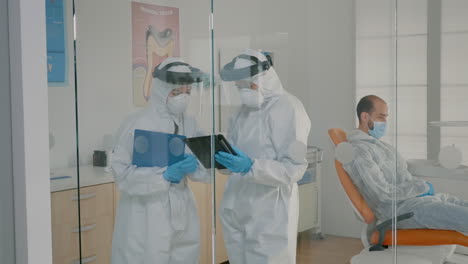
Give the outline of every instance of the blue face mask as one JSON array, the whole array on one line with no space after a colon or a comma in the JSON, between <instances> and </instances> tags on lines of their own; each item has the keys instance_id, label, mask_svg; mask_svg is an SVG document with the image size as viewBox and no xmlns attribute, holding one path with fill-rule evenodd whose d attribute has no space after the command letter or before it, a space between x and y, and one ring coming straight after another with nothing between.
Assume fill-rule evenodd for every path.
<instances>
[{"instance_id":1,"label":"blue face mask","mask_svg":"<svg viewBox=\"0 0 468 264\"><path fill-rule=\"evenodd\" d=\"M379 139L383 137L385 135L387 127L387 123L385 122L374 122L374 125L373 129L369 129L369 134L373 137L377 139Z\"/></svg>"}]
</instances>

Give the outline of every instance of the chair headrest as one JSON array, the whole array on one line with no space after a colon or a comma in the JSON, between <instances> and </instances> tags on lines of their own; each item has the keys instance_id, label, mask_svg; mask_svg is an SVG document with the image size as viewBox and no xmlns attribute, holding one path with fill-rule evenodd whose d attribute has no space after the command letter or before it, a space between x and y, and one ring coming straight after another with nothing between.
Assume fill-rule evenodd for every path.
<instances>
[{"instance_id":1,"label":"chair headrest","mask_svg":"<svg viewBox=\"0 0 468 264\"><path fill-rule=\"evenodd\" d=\"M347 136L345 132L341 129L337 128L333 128L328 130L328 132L331 139L335 145L337 145L343 142L347 142Z\"/></svg>"}]
</instances>

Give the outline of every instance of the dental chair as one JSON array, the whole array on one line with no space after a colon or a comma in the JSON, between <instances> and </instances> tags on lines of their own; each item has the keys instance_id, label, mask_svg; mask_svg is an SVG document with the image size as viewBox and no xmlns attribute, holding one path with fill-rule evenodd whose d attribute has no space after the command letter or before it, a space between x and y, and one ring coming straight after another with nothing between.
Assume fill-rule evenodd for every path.
<instances>
[{"instance_id":1,"label":"dental chair","mask_svg":"<svg viewBox=\"0 0 468 264\"><path fill-rule=\"evenodd\" d=\"M396 231L396 244L393 240L392 223L392 219L377 224L377 220L372 210L364 199L339 161L335 159L335 166L340 182L357 217L364 224L361 235L361 240L365 248L360 254L352 258L351 264L362 264L373 263L388 264L393 263L393 256L388 248L397 249L398 263L419 263L442 264L468 264L468 256L456 253L456 245L468 247L468 237L456 231L424 229L408 229ZM347 142L347 135L343 130L335 128L329 130L328 134L335 146L341 143ZM413 217L413 213L408 213L396 217L397 223Z\"/></svg>"}]
</instances>

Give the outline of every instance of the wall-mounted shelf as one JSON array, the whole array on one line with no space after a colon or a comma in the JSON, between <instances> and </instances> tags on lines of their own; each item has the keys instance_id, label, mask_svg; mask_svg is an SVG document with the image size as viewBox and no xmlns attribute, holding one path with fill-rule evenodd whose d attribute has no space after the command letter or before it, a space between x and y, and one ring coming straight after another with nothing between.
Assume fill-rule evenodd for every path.
<instances>
[{"instance_id":1,"label":"wall-mounted shelf","mask_svg":"<svg viewBox=\"0 0 468 264\"><path fill-rule=\"evenodd\" d=\"M429 121L429 126L438 127L468 127L468 121L431 121L430 123Z\"/></svg>"},{"instance_id":2,"label":"wall-mounted shelf","mask_svg":"<svg viewBox=\"0 0 468 264\"><path fill-rule=\"evenodd\" d=\"M357 36L357 40L370 40L387 39L391 39L395 38L395 34L377 34L369 35L365 34L367 35L361 35ZM456 35L468 35L468 30L448 30L441 32L442 37L443 36ZM398 38L406 38L423 37L427 37L428 34L426 32L422 32L420 33L413 33L397 34Z\"/></svg>"}]
</instances>

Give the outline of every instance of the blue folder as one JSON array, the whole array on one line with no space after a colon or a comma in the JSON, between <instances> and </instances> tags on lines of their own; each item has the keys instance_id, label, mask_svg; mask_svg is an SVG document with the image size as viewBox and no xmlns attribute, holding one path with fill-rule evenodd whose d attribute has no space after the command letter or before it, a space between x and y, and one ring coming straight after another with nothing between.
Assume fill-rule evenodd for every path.
<instances>
[{"instance_id":1,"label":"blue folder","mask_svg":"<svg viewBox=\"0 0 468 264\"><path fill-rule=\"evenodd\" d=\"M162 167L169 166L184 159L185 149L185 144L184 139L187 137L179 135L135 129L132 164L138 167Z\"/></svg>"}]
</instances>

